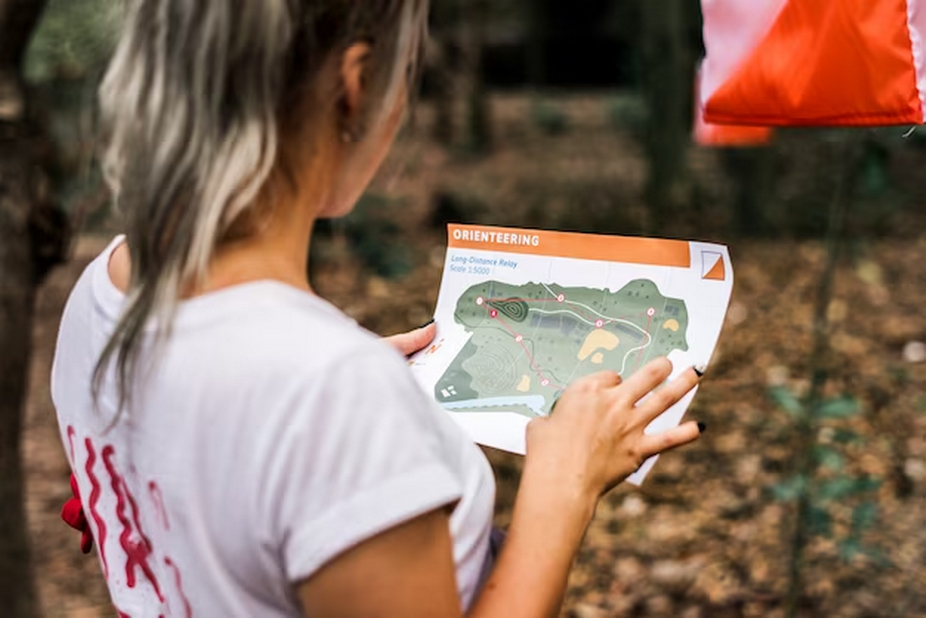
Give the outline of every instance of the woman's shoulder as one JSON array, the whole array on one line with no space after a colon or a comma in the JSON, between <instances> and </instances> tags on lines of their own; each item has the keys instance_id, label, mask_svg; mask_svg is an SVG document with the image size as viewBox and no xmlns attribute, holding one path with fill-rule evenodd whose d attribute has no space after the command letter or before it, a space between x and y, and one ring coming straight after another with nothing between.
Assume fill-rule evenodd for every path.
<instances>
[{"instance_id":1,"label":"woman's shoulder","mask_svg":"<svg viewBox=\"0 0 926 618\"><path fill-rule=\"evenodd\" d=\"M229 370L232 375L238 370L250 376L272 377L277 374L289 376L319 376L335 370L344 364L363 359L381 366L383 371L402 372L401 358L373 334L361 327L351 318L323 299L280 283L264 281L239 286L185 303L178 313L171 337L171 347L176 346L182 357L191 358L206 355Z\"/></svg>"}]
</instances>

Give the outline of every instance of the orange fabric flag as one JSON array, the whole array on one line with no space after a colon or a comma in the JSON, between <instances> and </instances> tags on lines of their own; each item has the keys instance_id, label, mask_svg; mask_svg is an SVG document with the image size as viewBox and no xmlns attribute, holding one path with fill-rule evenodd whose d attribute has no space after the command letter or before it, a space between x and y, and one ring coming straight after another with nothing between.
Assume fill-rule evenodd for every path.
<instances>
[{"instance_id":1,"label":"orange fabric flag","mask_svg":"<svg viewBox=\"0 0 926 618\"><path fill-rule=\"evenodd\" d=\"M694 142L701 146L710 147L758 147L770 145L773 135L773 129L765 126L736 125L713 124L706 121L699 92L702 78L700 70L695 79Z\"/></svg>"},{"instance_id":2,"label":"orange fabric flag","mask_svg":"<svg viewBox=\"0 0 926 618\"><path fill-rule=\"evenodd\" d=\"M702 0L707 57L702 67L701 105L706 123L725 125L795 126L867 126L923 123L926 104L926 0Z\"/></svg>"}]
</instances>

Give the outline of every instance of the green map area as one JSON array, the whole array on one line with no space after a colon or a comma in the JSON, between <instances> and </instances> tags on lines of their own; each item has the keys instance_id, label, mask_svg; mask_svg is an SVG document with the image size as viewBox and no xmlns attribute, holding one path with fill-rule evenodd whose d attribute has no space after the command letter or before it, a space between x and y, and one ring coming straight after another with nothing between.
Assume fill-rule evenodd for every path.
<instances>
[{"instance_id":1,"label":"green map area","mask_svg":"<svg viewBox=\"0 0 926 618\"><path fill-rule=\"evenodd\" d=\"M560 393L575 379L607 369L615 370L626 378L652 358L666 355L673 350L687 350L688 311L684 301L663 296L653 281L643 279L630 282L619 291L529 283L520 287L490 280L471 287L458 299L454 319L473 335L436 384L435 397L444 407L459 412L513 412L531 417L548 414Z\"/></svg>"}]
</instances>

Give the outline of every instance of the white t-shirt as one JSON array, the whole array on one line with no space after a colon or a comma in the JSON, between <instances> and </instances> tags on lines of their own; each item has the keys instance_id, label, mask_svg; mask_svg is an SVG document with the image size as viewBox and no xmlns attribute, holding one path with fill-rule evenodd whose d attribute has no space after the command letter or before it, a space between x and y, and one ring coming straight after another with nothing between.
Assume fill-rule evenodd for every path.
<instances>
[{"instance_id":1,"label":"white t-shirt","mask_svg":"<svg viewBox=\"0 0 926 618\"><path fill-rule=\"evenodd\" d=\"M98 412L91 402L92 369L115 326L124 298L108 277L108 262L119 238L86 269L71 295L62 320L52 377L52 392L64 444L79 484L81 499L113 601L122 616L283 617L302 615L293 587L347 549L398 524L442 506L456 504L450 520L461 607L470 606L486 568L495 488L491 470L481 452L417 386L399 355L321 299L280 283L265 281L240 285L181 303L171 335L153 370L133 394L133 406L114 424L116 394L110 379L105 382Z\"/></svg>"}]
</instances>

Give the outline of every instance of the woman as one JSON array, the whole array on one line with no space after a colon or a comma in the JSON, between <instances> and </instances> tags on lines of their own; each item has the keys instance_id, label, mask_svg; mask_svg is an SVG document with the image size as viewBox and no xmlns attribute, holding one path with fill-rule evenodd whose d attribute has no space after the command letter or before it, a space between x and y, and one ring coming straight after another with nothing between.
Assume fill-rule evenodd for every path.
<instances>
[{"instance_id":1,"label":"woman","mask_svg":"<svg viewBox=\"0 0 926 618\"><path fill-rule=\"evenodd\" d=\"M313 294L305 275L311 231L316 219L348 214L385 157L403 117L425 33L425 0L136 0L101 92L102 109L110 131L105 171L126 219L126 231L87 269L72 294L62 321L52 381L53 395L80 502L114 602L122 616L545 616L557 613L571 562L599 498L652 455L694 441L701 431L693 422L659 435L643 435L644 426L693 387L700 377L693 369L636 405L668 377L671 367L663 358L623 382L611 371L582 380L564 393L552 417L531 422L523 477L507 541L496 561L489 547L495 484L484 456L416 386L398 354ZM405 353L425 345L435 334L432 326L392 342Z\"/></svg>"}]
</instances>

